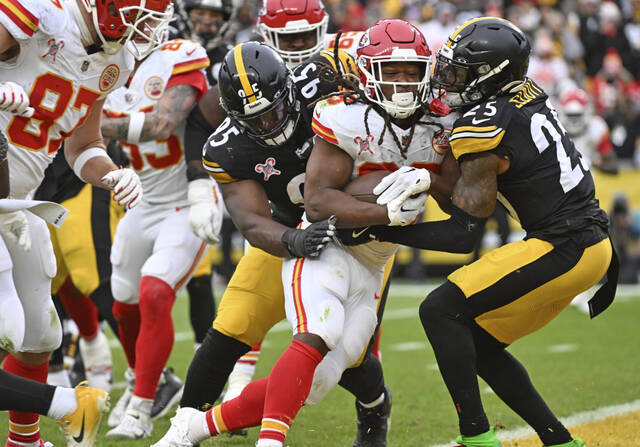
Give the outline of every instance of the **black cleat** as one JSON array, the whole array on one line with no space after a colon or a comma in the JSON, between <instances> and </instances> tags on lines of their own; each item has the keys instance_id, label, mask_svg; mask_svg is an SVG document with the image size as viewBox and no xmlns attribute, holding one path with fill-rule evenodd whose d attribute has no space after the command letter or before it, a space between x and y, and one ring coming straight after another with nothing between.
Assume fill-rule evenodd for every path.
<instances>
[{"instance_id":1,"label":"black cleat","mask_svg":"<svg viewBox=\"0 0 640 447\"><path fill-rule=\"evenodd\" d=\"M182 396L184 388L184 384L174 373L173 368L165 368L162 373L151 410L151 419L153 420L164 416L169 412L173 405L177 404L180 400Z\"/></svg>"},{"instance_id":2,"label":"black cleat","mask_svg":"<svg viewBox=\"0 0 640 447\"><path fill-rule=\"evenodd\" d=\"M387 435L390 424L390 417L392 402L390 390L385 385L384 392L384 401L376 407L370 408L364 408L356 399L357 421L357 434L354 442L353 447L386 447L387 443Z\"/></svg>"}]
</instances>

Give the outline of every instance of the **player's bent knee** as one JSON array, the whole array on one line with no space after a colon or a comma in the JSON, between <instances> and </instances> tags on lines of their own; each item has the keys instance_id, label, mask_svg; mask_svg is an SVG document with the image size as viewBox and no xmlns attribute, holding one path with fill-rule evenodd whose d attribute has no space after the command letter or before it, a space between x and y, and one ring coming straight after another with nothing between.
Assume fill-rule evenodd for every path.
<instances>
[{"instance_id":1,"label":"player's bent knee","mask_svg":"<svg viewBox=\"0 0 640 447\"><path fill-rule=\"evenodd\" d=\"M8 289L0 290L0 350L12 353L20 350L23 343L25 332L25 319L22 305L14 289ZM0 277L5 273L1 271ZM11 271L6 271L9 275Z\"/></svg>"},{"instance_id":2,"label":"player's bent knee","mask_svg":"<svg viewBox=\"0 0 640 447\"><path fill-rule=\"evenodd\" d=\"M305 402L306 405L314 405L322 401L327 394L338 384L345 368L337 362L335 356L330 353L320 362L320 364L316 367L310 392Z\"/></svg>"},{"instance_id":3,"label":"player's bent knee","mask_svg":"<svg viewBox=\"0 0 640 447\"><path fill-rule=\"evenodd\" d=\"M151 324L160 321L164 321L167 317L171 319L171 310L175 298L175 294L172 288L163 280L150 276L143 276L140 283L139 303L140 311L142 318Z\"/></svg>"},{"instance_id":4,"label":"player's bent knee","mask_svg":"<svg viewBox=\"0 0 640 447\"><path fill-rule=\"evenodd\" d=\"M369 343L377 325L377 316L375 312L372 308L362 308L357 313L357 324L346 324L342 340L342 344L345 354L348 359L347 367L356 364L362 356Z\"/></svg>"},{"instance_id":5,"label":"player's bent knee","mask_svg":"<svg viewBox=\"0 0 640 447\"><path fill-rule=\"evenodd\" d=\"M447 281L439 287L432 291L421 304L419 310L420 319L425 331L437 324L444 317L452 319L467 314L468 310L465 306L465 297L461 290L453 283Z\"/></svg>"},{"instance_id":6,"label":"player's bent knee","mask_svg":"<svg viewBox=\"0 0 640 447\"><path fill-rule=\"evenodd\" d=\"M114 273L111 279L111 287L113 296L116 302L120 302L126 304L138 304L138 298L137 287L125 278L118 276Z\"/></svg>"},{"instance_id":7,"label":"player's bent knee","mask_svg":"<svg viewBox=\"0 0 640 447\"><path fill-rule=\"evenodd\" d=\"M62 342L62 329L58 314L53 303L50 299L48 306L44 309L42 309L40 314L36 316L29 315L25 321L25 335L21 351L29 353L50 353L59 347Z\"/></svg>"}]
</instances>

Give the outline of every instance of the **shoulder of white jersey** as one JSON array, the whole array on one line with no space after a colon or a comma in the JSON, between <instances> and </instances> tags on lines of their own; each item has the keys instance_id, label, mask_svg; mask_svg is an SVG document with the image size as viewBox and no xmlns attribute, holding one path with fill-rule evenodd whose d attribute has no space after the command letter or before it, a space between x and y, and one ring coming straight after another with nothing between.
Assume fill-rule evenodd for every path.
<instances>
[{"instance_id":1,"label":"shoulder of white jersey","mask_svg":"<svg viewBox=\"0 0 640 447\"><path fill-rule=\"evenodd\" d=\"M32 37L39 30L47 34L56 36L62 34L68 25L70 19L69 12L64 9L66 3L62 0L0 0L0 22L16 40L24 40Z\"/></svg>"},{"instance_id":2,"label":"shoulder of white jersey","mask_svg":"<svg viewBox=\"0 0 640 447\"><path fill-rule=\"evenodd\" d=\"M587 128L587 132L591 138L598 140L608 135L609 131L609 128L606 122L602 117L597 115L593 115L589 120Z\"/></svg>"},{"instance_id":3,"label":"shoulder of white jersey","mask_svg":"<svg viewBox=\"0 0 640 447\"><path fill-rule=\"evenodd\" d=\"M312 129L316 135L324 140L337 146L349 154L355 159L358 149L354 137L365 133L364 117L367 106L360 103L352 103L346 104L342 96L336 95L317 103L314 109L312 121ZM370 120L378 114L372 111L370 115Z\"/></svg>"},{"instance_id":4,"label":"shoulder of white jersey","mask_svg":"<svg viewBox=\"0 0 640 447\"><path fill-rule=\"evenodd\" d=\"M455 122L449 140L453 155L457 159L466 154L490 151L498 147L504 136L515 110L508 102L507 97L499 97L493 100L481 103L461 114Z\"/></svg>"},{"instance_id":5,"label":"shoulder of white jersey","mask_svg":"<svg viewBox=\"0 0 640 447\"><path fill-rule=\"evenodd\" d=\"M364 33L363 31L349 31L347 32L343 32L340 36L338 44L338 48L346 52L354 58L356 58L356 54L359 42L361 38ZM325 34L325 40L324 47L331 50L335 49L335 45L337 34Z\"/></svg>"},{"instance_id":6,"label":"shoulder of white jersey","mask_svg":"<svg viewBox=\"0 0 640 447\"><path fill-rule=\"evenodd\" d=\"M171 77L173 76L195 70L203 69L209 66L210 62L205 49L198 43L194 41L185 39L175 39L167 42L154 51L150 57L155 58L154 63L160 63L164 67L172 67Z\"/></svg>"}]
</instances>

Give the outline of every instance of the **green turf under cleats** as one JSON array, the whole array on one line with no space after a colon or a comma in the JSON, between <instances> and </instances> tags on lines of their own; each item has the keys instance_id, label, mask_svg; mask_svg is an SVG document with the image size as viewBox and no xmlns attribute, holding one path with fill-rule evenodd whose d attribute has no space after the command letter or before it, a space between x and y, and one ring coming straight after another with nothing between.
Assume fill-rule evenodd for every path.
<instances>
[{"instance_id":1,"label":"green turf under cleats","mask_svg":"<svg viewBox=\"0 0 640 447\"><path fill-rule=\"evenodd\" d=\"M547 447L586 447L586 446L584 442L581 438L576 438L571 441L566 443L549 446Z\"/></svg>"},{"instance_id":2,"label":"green turf under cleats","mask_svg":"<svg viewBox=\"0 0 640 447\"><path fill-rule=\"evenodd\" d=\"M479 435L473 436L468 436L460 435L456 438L456 442L461 446L466 447L502 447L501 443L497 437L496 434L497 429L495 427L491 427L488 431Z\"/></svg>"}]
</instances>

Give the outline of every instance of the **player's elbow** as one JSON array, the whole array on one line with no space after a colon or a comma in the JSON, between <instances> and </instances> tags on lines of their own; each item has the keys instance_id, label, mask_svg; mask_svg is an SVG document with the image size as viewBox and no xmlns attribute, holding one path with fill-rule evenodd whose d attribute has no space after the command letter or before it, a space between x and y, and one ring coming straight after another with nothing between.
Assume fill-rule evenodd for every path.
<instances>
[{"instance_id":1,"label":"player's elbow","mask_svg":"<svg viewBox=\"0 0 640 447\"><path fill-rule=\"evenodd\" d=\"M311 222L317 222L327 218L331 215L326 208L326 202L317 199L318 195L316 195L311 197L305 201L305 211L307 219Z\"/></svg>"}]
</instances>

